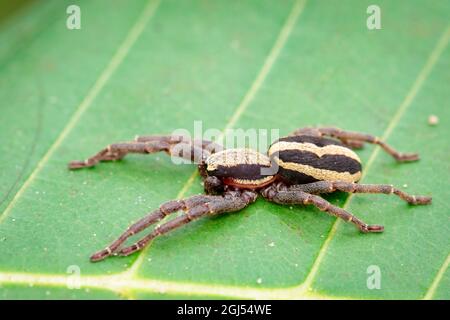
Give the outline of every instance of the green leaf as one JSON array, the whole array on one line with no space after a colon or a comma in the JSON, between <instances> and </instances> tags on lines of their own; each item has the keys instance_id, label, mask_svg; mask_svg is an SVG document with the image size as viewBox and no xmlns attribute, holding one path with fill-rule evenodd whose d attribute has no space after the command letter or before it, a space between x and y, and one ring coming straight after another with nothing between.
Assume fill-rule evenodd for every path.
<instances>
[{"instance_id":1,"label":"green leaf","mask_svg":"<svg viewBox=\"0 0 450 320\"><path fill-rule=\"evenodd\" d=\"M0 297L5 298L371 298L449 299L449 195L448 102L450 98L449 2L439 1L378 1L382 14L382 30L366 29L367 9L372 1L348 0L335 5L325 1L157 1L95 1L48 1L29 4L0 23L0 42L8 45L0 49L0 96L2 116L0 120L0 253ZM129 224L167 200L203 192L194 165L174 166L166 155L130 156L117 163L103 163L93 169L71 172L66 169L67 161L89 156L111 142L131 139L137 134L162 134L182 127L192 131L195 120L201 120L204 129L244 128L279 129L282 135L302 126L327 125L376 134L402 151L418 151L422 157L418 163L400 164L370 144L359 152L364 164L364 183L391 183L411 193L433 195L433 205L413 208L396 198L383 195L357 195L333 194L325 198L369 222L386 225L384 234L360 234L355 228L310 207L283 207L261 200L238 213L203 219L157 239L144 252L123 258L117 257L93 264L87 257L119 235ZM81 30L66 29L67 5L79 4L82 14ZM372 290L367 287L368 267L377 266L381 273L381 288ZM73 269L80 271L80 289L70 289L69 282L74 279ZM427 124L431 113L441 120L436 126Z\"/></svg>"}]
</instances>

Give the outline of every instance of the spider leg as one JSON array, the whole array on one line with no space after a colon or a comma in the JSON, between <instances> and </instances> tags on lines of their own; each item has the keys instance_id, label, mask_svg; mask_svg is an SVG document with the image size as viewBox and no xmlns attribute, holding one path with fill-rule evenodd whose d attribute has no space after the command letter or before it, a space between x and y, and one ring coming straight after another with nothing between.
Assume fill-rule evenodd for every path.
<instances>
[{"instance_id":1,"label":"spider leg","mask_svg":"<svg viewBox=\"0 0 450 320\"><path fill-rule=\"evenodd\" d=\"M297 130L293 132L293 135L300 135L302 134L318 136L327 136L335 138L340 140L344 144L351 147L362 147L364 142L370 143L378 145L395 159L400 162L404 162L413 161L419 160L419 155L416 153L403 153L399 152L389 145L382 141L378 137L368 134L356 132L346 131L342 130L338 128L328 127L320 127L318 128L302 128Z\"/></svg>"},{"instance_id":2,"label":"spider leg","mask_svg":"<svg viewBox=\"0 0 450 320\"><path fill-rule=\"evenodd\" d=\"M413 205L423 205L430 204L433 198L426 196L422 196L410 195L398 189L391 185L375 184L363 184L351 183L340 181L330 182L332 181L320 181L307 184L290 186L287 190L299 190L308 193L316 194L333 192L337 190L340 191L352 193L365 193L394 194L403 200Z\"/></svg>"},{"instance_id":3,"label":"spider leg","mask_svg":"<svg viewBox=\"0 0 450 320\"><path fill-rule=\"evenodd\" d=\"M362 149L364 146L364 142L356 140L345 139L341 139L341 142L346 146L352 149Z\"/></svg>"},{"instance_id":4,"label":"spider leg","mask_svg":"<svg viewBox=\"0 0 450 320\"><path fill-rule=\"evenodd\" d=\"M135 141L111 144L93 156L83 161L73 161L69 163L69 169L76 169L95 166L99 161L109 161L122 159L127 153L134 153L147 154L164 151L170 155L201 163L211 154L210 149L215 151L215 148L220 148L216 145L210 147L207 141L201 141L187 140L181 136L153 136L149 137L137 137Z\"/></svg>"},{"instance_id":5,"label":"spider leg","mask_svg":"<svg viewBox=\"0 0 450 320\"><path fill-rule=\"evenodd\" d=\"M277 190L276 186L270 186L261 192L264 197L268 200L280 204L296 204L313 205L320 210L354 224L359 230L365 233L372 232L382 232L385 228L380 225L369 225L355 216L343 209L333 205L324 199L318 196L298 190Z\"/></svg>"},{"instance_id":6,"label":"spider leg","mask_svg":"<svg viewBox=\"0 0 450 320\"><path fill-rule=\"evenodd\" d=\"M181 136L136 136L135 139L136 142L145 142L163 140L170 138L173 142L174 139L178 139L178 142L187 141L191 141L196 145L201 146L201 148L206 149L211 153L215 153L224 149L223 148L222 146L209 140L191 140L185 137Z\"/></svg>"},{"instance_id":7,"label":"spider leg","mask_svg":"<svg viewBox=\"0 0 450 320\"><path fill-rule=\"evenodd\" d=\"M305 128L301 128L296 130L292 133L289 135L308 135L312 136L321 137L324 135L316 128L307 127ZM339 139L345 146L350 148L353 149L360 149L364 147L364 142L356 140L346 139L343 138Z\"/></svg>"},{"instance_id":8,"label":"spider leg","mask_svg":"<svg viewBox=\"0 0 450 320\"><path fill-rule=\"evenodd\" d=\"M215 197L204 195L199 195L188 198L184 200L172 200L162 204L158 209L152 212L127 228L125 232L120 235L115 241L105 248L95 253L90 257L91 261L97 261L102 260L115 253L120 246L131 236L138 233L169 215L180 210L186 210L212 200Z\"/></svg>"},{"instance_id":9,"label":"spider leg","mask_svg":"<svg viewBox=\"0 0 450 320\"><path fill-rule=\"evenodd\" d=\"M168 222L156 227L153 231L132 245L124 248L119 251L119 254L125 256L129 255L144 248L148 243L158 236L163 235L192 221L208 215L214 215L222 213L238 211L244 208L256 200L257 194L252 191L231 191L233 192L223 194L225 196L211 196L211 201L203 203L191 208L187 209L184 214L169 221Z\"/></svg>"}]
</instances>

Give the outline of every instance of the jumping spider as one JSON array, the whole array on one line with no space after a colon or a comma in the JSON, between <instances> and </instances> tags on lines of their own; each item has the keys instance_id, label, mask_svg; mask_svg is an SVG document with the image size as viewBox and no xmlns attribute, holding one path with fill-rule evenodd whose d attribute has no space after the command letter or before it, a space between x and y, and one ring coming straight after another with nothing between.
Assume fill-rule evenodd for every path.
<instances>
[{"instance_id":1,"label":"jumping spider","mask_svg":"<svg viewBox=\"0 0 450 320\"><path fill-rule=\"evenodd\" d=\"M68 164L70 169L91 167L101 161L119 160L129 153L138 153L145 154L163 151L173 156L196 161L204 184L206 195L197 195L181 200L172 200L162 204L159 208L132 225L116 240L104 249L91 255L91 261L99 261L111 255L129 255L143 248L156 237L204 216L239 211L255 201L260 193L267 200L280 204L294 204L313 205L323 211L352 223L362 232L382 232L385 228L380 225L369 225L345 210L329 203L317 194L339 191L354 193L372 193L395 194L410 204L419 205L431 203L432 197L410 195L390 185L356 184L361 177L361 163L359 157L350 149L362 147L365 142L376 144L400 162L414 161L419 159L418 154L404 154L400 153L376 137L367 134L345 131L335 128L303 128L295 131L290 135L274 142L269 149L267 156L250 149L231 149L223 150L221 146L210 141L191 140L181 136L140 136L131 142L112 144L92 157L84 161L74 161ZM185 213L155 228L147 235L131 246L119 248L128 238L154 224L170 214L183 209ZM278 169L268 174L263 172L274 168Z\"/></svg>"}]
</instances>

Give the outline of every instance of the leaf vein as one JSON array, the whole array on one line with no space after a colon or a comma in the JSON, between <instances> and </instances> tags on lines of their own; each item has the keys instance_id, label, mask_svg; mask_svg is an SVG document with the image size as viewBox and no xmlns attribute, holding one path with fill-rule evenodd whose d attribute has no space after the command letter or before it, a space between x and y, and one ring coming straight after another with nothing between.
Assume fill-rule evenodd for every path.
<instances>
[{"instance_id":1,"label":"leaf vein","mask_svg":"<svg viewBox=\"0 0 450 320\"><path fill-rule=\"evenodd\" d=\"M403 115L411 104L443 52L447 46L450 39L450 25L448 25L442 36L441 36L414 82L411 88L397 110L383 134L381 140L386 141L400 120ZM324 257L335 234L338 228L341 223L341 219L336 219L335 223L334 223L313 264L311 270L302 286L307 290L311 287L314 281ZM380 147L376 146L370 156L362 176L361 181L362 181L373 164L380 150ZM350 194L347 198L342 208L347 209L354 195Z\"/></svg>"},{"instance_id":2,"label":"leaf vein","mask_svg":"<svg viewBox=\"0 0 450 320\"><path fill-rule=\"evenodd\" d=\"M218 140L220 143L223 138L226 131L232 128L234 124L235 124L254 98L264 82L286 43L300 15L303 11L306 1L307 0L297 0L294 4L277 38L275 42L250 88L228 122L225 126ZM130 276L135 276L143 262L148 249L148 247L142 251L129 269ZM197 169L191 175L178 194L177 199L184 197L184 196L197 177Z\"/></svg>"},{"instance_id":3,"label":"leaf vein","mask_svg":"<svg viewBox=\"0 0 450 320\"><path fill-rule=\"evenodd\" d=\"M35 168L15 195L0 217L0 224L4 221L15 205L37 176L54 153L78 122L81 117L91 105L115 71L123 61L127 55L129 51L140 35L158 7L160 0L150 0L145 9L136 22L132 27L123 41L105 68L71 117L67 124L45 154L38 163Z\"/></svg>"}]
</instances>

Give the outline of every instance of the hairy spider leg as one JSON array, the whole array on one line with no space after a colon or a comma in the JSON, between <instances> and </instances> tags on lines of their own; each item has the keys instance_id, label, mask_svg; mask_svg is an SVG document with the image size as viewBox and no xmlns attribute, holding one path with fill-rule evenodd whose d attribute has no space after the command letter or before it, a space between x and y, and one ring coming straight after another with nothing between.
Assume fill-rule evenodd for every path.
<instances>
[{"instance_id":1,"label":"hairy spider leg","mask_svg":"<svg viewBox=\"0 0 450 320\"><path fill-rule=\"evenodd\" d=\"M125 232L120 235L117 239L104 249L101 250L95 253L91 256L91 261L100 261L115 253L122 244L130 237L138 233L171 214L180 210L186 210L192 207L194 207L212 200L213 196L203 195L198 195L182 200L172 200L162 204L158 209L152 212L127 228Z\"/></svg>"},{"instance_id":2,"label":"hairy spider leg","mask_svg":"<svg viewBox=\"0 0 450 320\"><path fill-rule=\"evenodd\" d=\"M300 135L327 136L335 138L340 140L344 145L355 148L361 148L364 142L370 143L378 145L395 159L400 162L406 162L419 160L419 155L416 153L403 153L399 152L389 145L382 141L378 137L368 134L356 132L346 131L342 130L338 128L328 127L320 127L318 128L301 128L294 131L291 135Z\"/></svg>"},{"instance_id":3,"label":"hairy spider leg","mask_svg":"<svg viewBox=\"0 0 450 320\"><path fill-rule=\"evenodd\" d=\"M310 194L299 190L287 191L278 190L274 184L261 192L264 197L268 200L280 204L296 204L313 205L320 210L354 224L359 230L365 233L372 232L383 232L384 227L380 225L369 225L355 216L343 209L333 205L324 199L316 195Z\"/></svg>"},{"instance_id":4,"label":"hairy spider leg","mask_svg":"<svg viewBox=\"0 0 450 320\"><path fill-rule=\"evenodd\" d=\"M130 246L120 250L118 254L125 256L129 255L144 248L150 241L159 236L165 234L190 222L208 215L214 215L222 213L239 211L255 201L258 193L248 190L242 191L232 191L225 192L223 196L211 196L211 201L199 204L186 210L184 214L169 221L157 227L149 234Z\"/></svg>"},{"instance_id":5,"label":"hairy spider leg","mask_svg":"<svg viewBox=\"0 0 450 320\"><path fill-rule=\"evenodd\" d=\"M159 136L154 135L150 136L136 136L135 139L136 142L145 142L163 140L169 140L173 142L191 142L195 145L207 150L212 154L223 150L223 146L209 140L203 140L191 139L187 137L181 136L173 136L175 135L169 136L165 135Z\"/></svg>"},{"instance_id":6,"label":"hairy spider leg","mask_svg":"<svg viewBox=\"0 0 450 320\"><path fill-rule=\"evenodd\" d=\"M422 205L431 204L432 198L428 196L410 195L396 188L392 185L378 184L360 184L341 181L320 181L306 184L289 186L286 190L295 191L297 190L313 194L330 193L336 191L341 191L351 193L362 193L385 194L389 195L394 194L411 205Z\"/></svg>"},{"instance_id":7,"label":"hairy spider leg","mask_svg":"<svg viewBox=\"0 0 450 320\"><path fill-rule=\"evenodd\" d=\"M193 140L184 140L184 138L180 136L150 136L148 137L138 137L135 139L143 141L134 141L110 144L109 146L103 149L95 155L83 161L73 161L68 164L70 169L76 169L95 166L94 165L101 161L119 160L129 153L149 154L163 151L167 153L171 156L175 156L199 163L203 163L210 154L210 144L206 141L197 142ZM212 151L216 151L213 147Z\"/></svg>"}]
</instances>

